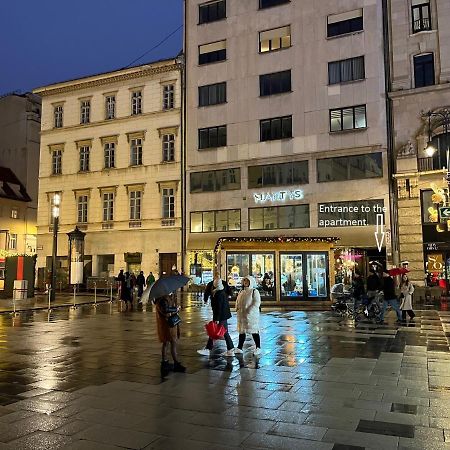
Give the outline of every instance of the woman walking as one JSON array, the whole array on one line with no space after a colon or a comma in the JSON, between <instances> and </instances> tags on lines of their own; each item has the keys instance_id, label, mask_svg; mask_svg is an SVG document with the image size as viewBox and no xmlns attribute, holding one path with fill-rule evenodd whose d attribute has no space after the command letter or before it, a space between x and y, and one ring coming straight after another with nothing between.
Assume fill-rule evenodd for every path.
<instances>
[{"instance_id":1,"label":"woman walking","mask_svg":"<svg viewBox=\"0 0 450 450\"><path fill-rule=\"evenodd\" d=\"M406 322L406 314L408 313L410 320L414 319L415 314L412 308L412 295L414 291L414 286L409 280L406 274L402 275L402 279L400 287L402 300L401 303L400 308L402 311L402 322Z\"/></svg>"},{"instance_id":2,"label":"woman walking","mask_svg":"<svg viewBox=\"0 0 450 450\"><path fill-rule=\"evenodd\" d=\"M224 337L227 347L227 351L222 354L222 356L231 357L234 355L234 345L228 332L228 325L227 320L231 318L231 313L227 294L221 279L217 274L213 281L213 286L211 300L211 305L213 312L213 321L218 323L223 326L226 330ZM213 349L214 341L210 337L205 348L197 351L200 354L204 356L210 356L211 350Z\"/></svg>"},{"instance_id":3,"label":"woman walking","mask_svg":"<svg viewBox=\"0 0 450 450\"><path fill-rule=\"evenodd\" d=\"M177 350L177 341L180 336L180 332L179 323L171 327L169 323L169 318L172 316L177 314L180 308L175 303L171 295L157 298L154 302L156 306L156 316L158 337L162 345L161 355L162 355L161 365L160 369L162 377L166 377L170 370L177 372L185 372L186 368L178 361ZM172 367L167 358L167 351L169 346L174 364Z\"/></svg>"},{"instance_id":4,"label":"woman walking","mask_svg":"<svg viewBox=\"0 0 450 450\"><path fill-rule=\"evenodd\" d=\"M243 354L243 347L246 337L246 333L251 333L256 347L253 353L255 356L260 355L261 351L260 346L259 323L261 299L259 291L256 288L256 282L254 278L249 276L243 278L242 282L243 286L243 290L239 293L236 301L237 321L237 326L239 334L239 341L237 349L234 350L236 354Z\"/></svg>"}]
</instances>

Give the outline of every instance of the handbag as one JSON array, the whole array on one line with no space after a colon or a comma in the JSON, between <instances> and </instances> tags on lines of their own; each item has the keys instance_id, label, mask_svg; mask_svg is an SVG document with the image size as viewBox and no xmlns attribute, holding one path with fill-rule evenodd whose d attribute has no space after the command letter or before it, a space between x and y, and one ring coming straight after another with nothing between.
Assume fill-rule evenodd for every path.
<instances>
[{"instance_id":1,"label":"handbag","mask_svg":"<svg viewBox=\"0 0 450 450\"><path fill-rule=\"evenodd\" d=\"M182 321L178 313L175 313L167 318L167 322L170 328L172 328L176 326Z\"/></svg>"}]
</instances>

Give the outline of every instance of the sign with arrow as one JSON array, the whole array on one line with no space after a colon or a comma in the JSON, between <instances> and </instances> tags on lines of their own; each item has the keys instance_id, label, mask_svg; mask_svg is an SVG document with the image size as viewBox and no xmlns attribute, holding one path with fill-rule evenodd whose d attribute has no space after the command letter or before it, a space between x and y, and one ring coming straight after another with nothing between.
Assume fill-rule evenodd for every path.
<instances>
[{"instance_id":1,"label":"sign with arrow","mask_svg":"<svg viewBox=\"0 0 450 450\"><path fill-rule=\"evenodd\" d=\"M450 221L450 207L439 207L439 212L440 222L447 222L449 219Z\"/></svg>"},{"instance_id":2,"label":"sign with arrow","mask_svg":"<svg viewBox=\"0 0 450 450\"><path fill-rule=\"evenodd\" d=\"M385 237L384 224L384 214L377 214L376 219L376 230L375 235L378 251L381 252L382 250L383 245Z\"/></svg>"}]
</instances>

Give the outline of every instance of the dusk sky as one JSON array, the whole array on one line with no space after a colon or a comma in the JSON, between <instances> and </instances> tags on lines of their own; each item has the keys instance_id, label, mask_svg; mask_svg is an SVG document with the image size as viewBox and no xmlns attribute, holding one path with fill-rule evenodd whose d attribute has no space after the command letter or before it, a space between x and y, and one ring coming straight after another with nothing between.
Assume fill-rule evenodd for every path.
<instances>
[{"instance_id":1,"label":"dusk sky","mask_svg":"<svg viewBox=\"0 0 450 450\"><path fill-rule=\"evenodd\" d=\"M157 44L182 24L182 10L183 0L80 0L76 1L48 0L1 0L0 5L0 95L16 90L25 92L44 85L106 71L118 69L126 66ZM175 56L182 49L182 30L180 29L167 41L135 64L139 64L167 57Z\"/></svg>"}]
</instances>

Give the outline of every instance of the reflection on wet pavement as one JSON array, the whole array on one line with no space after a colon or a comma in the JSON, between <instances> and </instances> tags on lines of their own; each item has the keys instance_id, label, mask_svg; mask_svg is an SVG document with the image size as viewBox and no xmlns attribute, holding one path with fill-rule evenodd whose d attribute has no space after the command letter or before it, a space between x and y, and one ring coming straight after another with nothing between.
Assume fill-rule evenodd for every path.
<instances>
[{"instance_id":1,"label":"reflection on wet pavement","mask_svg":"<svg viewBox=\"0 0 450 450\"><path fill-rule=\"evenodd\" d=\"M117 304L104 304L94 308L88 306L51 312L28 312L18 316L0 315L0 448L111 448L308 448L321 449L344 448L450 448L450 353L449 348L450 314L445 311L430 310L418 311L416 320L406 326L395 326L391 312L389 325L381 326L365 323L354 326L353 322L335 317L329 312L267 311L261 316L262 356L252 356L250 338L246 343L244 355L232 358L220 357L225 343L219 342L210 359L197 355L196 350L205 345L204 323L210 318L210 308L192 304L181 311L183 320L180 359L188 368L187 374L171 374L162 382L159 375L160 345L157 340L154 313L150 311L119 312ZM232 339L237 342L236 324L233 318L230 328Z\"/></svg>"}]
</instances>

